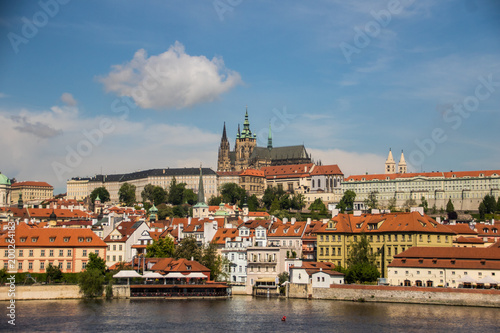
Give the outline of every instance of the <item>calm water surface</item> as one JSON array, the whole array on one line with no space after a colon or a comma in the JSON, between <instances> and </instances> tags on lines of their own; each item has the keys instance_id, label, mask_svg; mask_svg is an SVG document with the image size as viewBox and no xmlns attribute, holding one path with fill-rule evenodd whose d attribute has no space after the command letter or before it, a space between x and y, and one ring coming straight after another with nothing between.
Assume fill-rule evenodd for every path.
<instances>
[{"instance_id":1,"label":"calm water surface","mask_svg":"<svg viewBox=\"0 0 500 333\"><path fill-rule=\"evenodd\" d=\"M16 301L16 331L29 332L78 332L82 331L103 332L148 332L161 331L184 332L380 332L500 332L500 309L428 305L369 303L292 299L260 299L241 296L228 300L171 301L167 300L129 300L95 301L71 300L45 301ZM5 314L0 325L0 330L10 329ZM7 302L0 302L4 315ZM286 323L280 320L285 314L287 318Z\"/></svg>"}]
</instances>

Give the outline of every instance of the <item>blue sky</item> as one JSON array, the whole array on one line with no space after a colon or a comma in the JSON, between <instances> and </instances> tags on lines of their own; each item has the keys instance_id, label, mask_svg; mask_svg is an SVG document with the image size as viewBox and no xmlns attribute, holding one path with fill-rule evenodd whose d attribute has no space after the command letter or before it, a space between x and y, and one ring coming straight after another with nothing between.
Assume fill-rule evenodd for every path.
<instances>
[{"instance_id":1,"label":"blue sky","mask_svg":"<svg viewBox=\"0 0 500 333\"><path fill-rule=\"evenodd\" d=\"M48 181L59 192L65 192L65 181L72 177L166 167L205 166L215 168L223 123L226 122L232 149L238 123L242 123L247 105L252 131L259 135L259 145L266 145L268 122L273 125L274 146L304 144L313 158L327 164L338 164L345 175L381 172L390 147L397 162L402 149L412 171L499 169L500 161L500 4L494 0L418 1L264 1L252 0L178 1L97 1L41 0L37 1L2 1L0 7L0 126L1 172L16 179Z\"/></svg>"}]
</instances>

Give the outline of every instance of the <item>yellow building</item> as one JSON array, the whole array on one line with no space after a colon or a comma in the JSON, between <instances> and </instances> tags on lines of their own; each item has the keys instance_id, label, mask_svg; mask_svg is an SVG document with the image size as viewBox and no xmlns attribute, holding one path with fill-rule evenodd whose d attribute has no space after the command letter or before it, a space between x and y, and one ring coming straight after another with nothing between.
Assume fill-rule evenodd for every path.
<instances>
[{"instance_id":1,"label":"yellow building","mask_svg":"<svg viewBox=\"0 0 500 333\"><path fill-rule=\"evenodd\" d=\"M19 194L21 194L23 201L26 203L33 202L31 201L41 202L45 200L53 198L53 192L54 188L49 184L45 182L31 181L25 181L23 182L16 182L11 185L11 204L16 204L19 198Z\"/></svg>"},{"instance_id":2,"label":"yellow building","mask_svg":"<svg viewBox=\"0 0 500 333\"><path fill-rule=\"evenodd\" d=\"M415 211L410 213L366 214L337 214L317 232L317 255L318 261L329 262L346 267L349 251L352 243L357 242L362 234L366 234L370 243L372 252L377 253L376 264L383 277L387 276L387 267L392 261L394 256L412 247L421 247L438 246L449 247L453 244L452 240L455 233L445 226L438 223L428 216Z\"/></svg>"}]
</instances>

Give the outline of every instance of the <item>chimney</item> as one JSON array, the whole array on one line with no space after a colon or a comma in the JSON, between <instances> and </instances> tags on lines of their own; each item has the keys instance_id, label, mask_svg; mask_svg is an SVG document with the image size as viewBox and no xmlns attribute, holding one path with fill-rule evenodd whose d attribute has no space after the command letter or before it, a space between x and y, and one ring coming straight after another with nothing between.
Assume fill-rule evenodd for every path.
<instances>
[{"instance_id":1,"label":"chimney","mask_svg":"<svg viewBox=\"0 0 500 333\"><path fill-rule=\"evenodd\" d=\"M246 222L250 219L249 218L248 216L244 216L243 218L243 222Z\"/></svg>"},{"instance_id":2,"label":"chimney","mask_svg":"<svg viewBox=\"0 0 500 333\"><path fill-rule=\"evenodd\" d=\"M311 222L311 218L307 218L307 224L309 225Z\"/></svg>"},{"instance_id":3,"label":"chimney","mask_svg":"<svg viewBox=\"0 0 500 333\"><path fill-rule=\"evenodd\" d=\"M296 219L297 218L293 217L291 219L291 224L294 225L296 221Z\"/></svg>"},{"instance_id":4,"label":"chimney","mask_svg":"<svg viewBox=\"0 0 500 333\"><path fill-rule=\"evenodd\" d=\"M441 224L441 217L439 216L438 217L437 216L435 220L437 220L435 221Z\"/></svg>"},{"instance_id":5,"label":"chimney","mask_svg":"<svg viewBox=\"0 0 500 333\"><path fill-rule=\"evenodd\" d=\"M286 218L283 218L283 222L285 225L288 221L288 218L284 217Z\"/></svg>"},{"instance_id":6,"label":"chimney","mask_svg":"<svg viewBox=\"0 0 500 333\"><path fill-rule=\"evenodd\" d=\"M371 214L380 214L380 211L377 209L372 209L371 212Z\"/></svg>"},{"instance_id":7,"label":"chimney","mask_svg":"<svg viewBox=\"0 0 500 333\"><path fill-rule=\"evenodd\" d=\"M190 225L192 220L192 217L188 217L188 225Z\"/></svg>"},{"instance_id":8,"label":"chimney","mask_svg":"<svg viewBox=\"0 0 500 333\"><path fill-rule=\"evenodd\" d=\"M336 217L339 213L339 209L332 209L332 218Z\"/></svg>"},{"instance_id":9,"label":"chimney","mask_svg":"<svg viewBox=\"0 0 500 333\"><path fill-rule=\"evenodd\" d=\"M354 210L353 212L353 216L361 216L361 211L359 210Z\"/></svg>"},{"instance_id":10,"label":"chimney","mask_svg":"<svg viewBox=\"0 0 500 333\"><path fill-rule=\"evenodd\" d=\"M194 261L194 257L192 255L191 260L192 261Z\"/></svg>"},{"instance_id":11,"label":"chimney","mask_svg":"<svg viewBox=\"0 0 500 333\"><path fill-rule=\"evenodd\" d=\"M324 218L323 220L322 218L322 223L324 223L324 224L329 222L330 219Z\"/></svg>"}]
</instances>

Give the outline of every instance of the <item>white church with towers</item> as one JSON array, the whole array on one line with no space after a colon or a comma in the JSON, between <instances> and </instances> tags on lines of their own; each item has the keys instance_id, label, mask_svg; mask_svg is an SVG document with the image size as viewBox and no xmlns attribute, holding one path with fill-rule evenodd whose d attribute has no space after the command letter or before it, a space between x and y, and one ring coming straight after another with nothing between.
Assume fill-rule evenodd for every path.
<instances>
[{"instance_id":1,"label":"white church with towers","mask_svg":"<svg viewBox=\"0 0 500 333\"><path fill-rule=\"evenodd\" d=\"M400 161L399 162L396 169L396 163L393 157L391 149L390 148L389 153L387 159L385 163L385 174L394 174L396 173L403 174L407 173L407 165L405 160L403 151L401 151ZM397 168L397 173L396 171Z\"/></svg>"}]
</instances>

